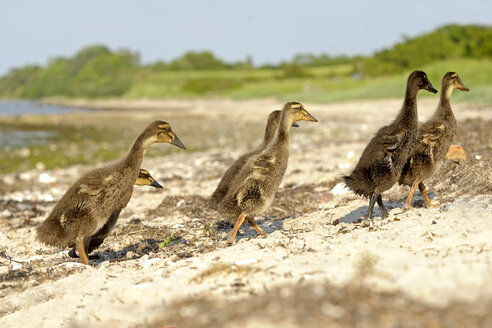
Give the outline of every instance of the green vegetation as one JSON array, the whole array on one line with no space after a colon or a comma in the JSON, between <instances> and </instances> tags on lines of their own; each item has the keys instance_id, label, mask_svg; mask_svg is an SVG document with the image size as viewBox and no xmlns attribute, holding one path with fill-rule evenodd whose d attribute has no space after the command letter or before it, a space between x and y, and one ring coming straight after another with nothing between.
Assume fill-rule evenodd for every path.
<instances>
[{"instance_id":1,"label":"green vegetation","mask_svg":"<svg viewBox=\"0 0 492 328\"><path fill-rule=\"evenodd\" d=\"M177 239L175 237L173 231L170 236L165 239L160 243L159 244L159 248L163 248L167 246L169 246L173 244L177 243Z\"/></svg>"},{"instance_id":2,"label":"green vegetation","mask_svg":"<svg viewBox=\"0 0 492 328\"><path fill-rule=\"evenodd\" d=\"M209 52L189 52L169 62L159 61L149 65L141 65L138 54L123 50L114 52L103 46L93 46L83 49L70 58L55 58L46 67L30 66L13 70L0 79L0 98L44 98L48 97L91 98L121 97L125 98L228 97L239 99L258 97L273 97L318 102L328 102L367 98L401 97L407 73L414 69L424 69L437 87L444 72L456 70L473 91L468 96L458 95L456 99L482 103L492 103L492 28L478 25L447 25L427 34L403 40L389 49L382 50L369 57L301 54L295 56L292 61L273 66L253 68L251 57L241 62L226 63Z\"/></svg>"},{"instance_id":3,"label":"green vegetation","mask_svg":"<svg viewBox=\"0 0 492 328\"><path fill-rule=\"evenodd\" d=\"M364 73L371 76L385 74L390 74L424 66L430 63L445 60L461 58L474 58L479 59L488 58L492 58L492 27L472 25L448 25L437 29L434 32L413 38L405 38L402 42L395 45L390 49L386 49L378 52L371 57L364 60Z\"/></svg>"}]
</instances>

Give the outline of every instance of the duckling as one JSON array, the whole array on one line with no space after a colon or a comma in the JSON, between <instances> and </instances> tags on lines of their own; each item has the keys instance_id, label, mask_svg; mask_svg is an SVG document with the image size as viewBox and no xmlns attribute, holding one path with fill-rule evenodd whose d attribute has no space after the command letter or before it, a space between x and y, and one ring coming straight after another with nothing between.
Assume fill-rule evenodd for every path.
<instances>
[{"instance_id":1,"label":"duckling","mask_svg":"<svg viewBox=\"0 0 492 328\"><path fill-rule=\"evenodd\" d=\"M276 110L271 112L268 118L267 123L265 130L264 137L260 145L254 150L239 157L233 164L225 173L216 189L212 195L210 199L210 207L217 208L218 203L222 200L227 193L231 184L246 162L249 158L258 153L262 151L270 142L273 138L278 126L281 112L280 110ZM293 123L292 127L293 126L298 127L298 123Z\"/></svg>"},{"instance_id":2,"label":"duckling","mask_svg":"<svg viewBox=\"0 0 492 328\"><path fill-rule=\"evenodd\" d=\"M154 143L169 143L183 149L187 149L171 128L169 123L162 121L154 121L146 127L136 140L127 156L116 163L105 167L96 169L82 176L62 197L46 220L38 227L37 232L38 239L48 245L63 247L75 247L80 256L81 263L89 265L87 253L91 237L101 230L107 222L118 216L120 211L125 208L131 197L133 186L138 178L140 166L146 149Z\"/></svg>"},{"instance_id":3,"label":"duckling","mask_svg":"<svg viewBox=\"0 0 492 328\"><path fill-rule=\"evenodd\" d=\"M119 212L115 212L101 229L94 235L90 239L87 254L88 256L94 249L98 248L113 229L119 216ZM142 186L152 186L152 187L161 189L164 187L156 181L150 174L146 169L140 169L135 185ZM77 258L76 249L72 248L68 253L69 256L73 258Z\"/></svg>"},{"instance_id":4,"label":"duckling","mask_svg":"<svg viewBox=\"0 0 492 328\"><path fill-rule=\"evenodd\" d=\"M433 207L427 193L423 181L434 174L444 160L452 140L456 134L457 124L450 103L450 98L454 89L458 89L464 91L469 91L469 88L464 85L456 72L449 72L444 75L442 80L440 100L436 111L430 120L420 126L416 145L410 157L404 167L399 180L399 185L407 185L411 187L410 192L405 202L405 208L410 210L414 193L418 186L427 207Z\"/></svg>"},{"instance_id":5,"label":"duckling","mask_svg":"<svg viewBox=\"0 0 492 328\"><path fill-rule=\"evenodd\" d=\"M366 216L370 221L370 229L374 226L372 218L374 205L376 200L384 218L389 215L383 204L381 194L392 187L398 180L404 166L412 151L416 141L418 130L418 119L416 98L419 90L424 89L437 94L437 90L432 85L424 71L413 71L407 81L406 91L402 109L394 121L389 125L382 127L371 140L363 152L353 172L348 176L344 176L345 183L355 194L371 198Z\"/></svg>"},{"instance_id":6,"label":"duckling","mask_svg":"<svg viewBox=\"0 0 492 328\"><path fill-rule=\"evenodd\" d=\"M227 218L228 220L235 221L234 227L228 237L229 244L233 244L238 231L245 219L259 235L265 232L255 223L254 216L260 213L269 207L282 180L287 166L289 154L290 128L294 122L301 120L316 122L319 121L307 111L301 103L295 102L290 102L285 104L280 116L279 126L272 141L259 153L249 158L246 162L236 178L231 185L226 195L220 202L218 206L219 213Z\"/></svg>"}]
</instances>

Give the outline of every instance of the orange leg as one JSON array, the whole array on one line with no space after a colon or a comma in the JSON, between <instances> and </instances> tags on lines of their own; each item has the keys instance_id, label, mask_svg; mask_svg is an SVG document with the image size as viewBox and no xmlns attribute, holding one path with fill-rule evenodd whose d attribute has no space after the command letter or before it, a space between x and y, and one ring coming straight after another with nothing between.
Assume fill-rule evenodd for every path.
<instances>
[{"instance_id":1,"label":"orange leg","mask_svg":"<svg viewBox=\"0 0 492 328\"><path fill-rule=\"evenodd\" d=\"M229 244L233 244L235 241L236 236L239 229L243 223L246 217L244 214L240 214L234 225L233 229L230 233L228 238L228 242Z\"/></svg>"},{"instance_id":2,"label":"orange leg","mask_svg":"<svg viewBox=\"0 0 492 328\"><path fill-rule=\"evenodd\" d=\"M254 218L247 217L246 219L247 221L254 230L260 235L264 235L266 234L263 229L262 230L260 226L258 226Z\"/></svg>"},{"instance_id":3,"label":"orange leg","mask_svg":"<svg viewBox=\"0 0 492 328\"><path fill-rule=\"evenodd\" d=\"M80 260L80 262L86 265L90 266L87 254L85 250L84 239L82 236L78 236L76 240L76 249L79 254Z\"/></svg>"},{"instance_id":4,"label":"orange leg","mask_svg":"<svg viewBox=\"0 0 492 328\"><path fill-rule=\"evenodd\" d=\"M422 183L424 182L420 182L418 187L423 197L427 208L435 207L438 206L431 203L431 201L428 197L425 185Z\"/></svg>"},{"instance_id":5,"label":"orange leg","mask_svg":"<svg viewBox=\"0 0 492 328\"><path fill-rule=\"evenodd\" d=\"M411 190L406 200L404 205L404 209L412 209L412 205L411 204L413 199L414 193L415 193L418 186L419 186L420 180L416 180L412 185Z\"/></svg>"}]
</instances>

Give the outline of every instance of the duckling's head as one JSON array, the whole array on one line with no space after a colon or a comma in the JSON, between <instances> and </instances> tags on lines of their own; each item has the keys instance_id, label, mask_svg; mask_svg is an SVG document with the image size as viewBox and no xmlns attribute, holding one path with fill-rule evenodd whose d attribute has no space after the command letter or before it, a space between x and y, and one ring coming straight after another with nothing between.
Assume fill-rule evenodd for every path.
<instances>
[{"instance_id":1,"label":"duckling's head","mask_svg":"<svg viewBox=\"0 0 492 328\"><path fill-rule=\"evenodd\" d=\"M464 91L469 91L469 88L465 86L460 78L457 73L453 72L447 72L444 76L442 82L442 89L452 90L453 89L458 89Z\"/></svg>"},{"instance_id":2,"label":"duckling's head","mask_svg":"<svg viewBox=\"0 0 492 328\"><path fill-rule=\"evenodd\" d=\"M185 145L182 142L178 137L173 131L169 123L159 120L153 122L149 125L148 125L143 134L144 140L144 146L145 148L149 146L153 143L169 143L183 149L186 149Z\"/></svg>"},{"instance_id":3,"label":"duckling's head","mask_svg":"<svg viewBox=\"0 0 492 328\"><path fill-rule=\"evenodd\" d=\"M293 122L303 120L315 122L319 122L318 121L314 116L309 113L301 103L297 102L289 102L284 105L284 109L283 110L286 114L294 116L293 117Z\"/></svg>"},{"instance_id":4,"label":"duckling's head","mask_svg":"<svg viewBox=\"0 0 492 328\"><path fill-rule=\"evenodd\" d=\"M276 111L272 111L269 116L267 122L267 132L270 130L272 130L272 136L276 129L277 129L282 111L278 110L274 110ZM299 125L298 124L294 122L292 125L294 127L299 127Z\"/></svg>"},{"instance_id":5,"label":"duckling's head","mask_svg":"<svg viewBox=\"0 0 492 328\"><path fill-rule=\"evenodd\" d=\"M433 86L428 78L426 73L422 71L418 70L416 70L411 73L408 79L408 84L414 86L416 86L420 91L420 89L424 89L428 91L433 93L437 93L438 92Z\"/></svg>"},{"instance_id":6,"label":"duckling's head","mask_svg":"<svg viewBox=\"0 0 492 328\"><path fill-rule=\"evenodd\" d=\"M156 181L150 174L147 170L143 169L140 169L139 174L135 183L135 185L142 186L151 186L157 188L163 188L163 186Z\"/></svg>"}]
</instances>

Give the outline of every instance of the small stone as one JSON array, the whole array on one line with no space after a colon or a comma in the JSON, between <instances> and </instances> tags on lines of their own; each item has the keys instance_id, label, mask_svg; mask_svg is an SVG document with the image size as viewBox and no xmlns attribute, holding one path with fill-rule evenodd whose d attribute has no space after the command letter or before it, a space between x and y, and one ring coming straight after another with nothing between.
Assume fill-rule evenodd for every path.
<instances>
[{"instance_id":1,"label":"small stone","mask_svg":"<svg viewBox=\"0 0 492 328\"><path fill-rule=\"evenodd\" d=\"M339 182L330 192L334 195L342 195L346 194L350 192L350 189L346 186L344 182Z\"/></svg>"},{"instance_id":2,"label":"small stone","mask_svg":"<svg viewBox=\"0 0 492 328\"><path fill-rule=\"evenodd\" d=\"M456 145L451 145L446 155L446 159L451 160L465 160L467 159L467 155L465 150L462 146Z\"/></svg>"},{"instance_id":3,"label":"small stone","mask_svg":"<svg viewBox=\"0 0 492 328\"><path fill-rule=\"evenodd\" d=\"M41 171L45 169L45 164L41 162L37 162L35 166L37 170Z\"/></svg>"},{"instance_id":4,"label":"small stone","mask_svg":"<svg viewBox=\"0 0 492 328\"><path fill-rule=\"evenodd\" d=\"M128 251L126 254L126 257L130 259L134 259L139 257L140 256L136 253L132 251Z\"/></svg>"},{"instance_id":5,"label":"small stone","mask_svg":"<svg viewBox=\"0 0 492 328\"><path fill-rule=\"evenodd\" d=\"M323 192L315 195L314 200L318 203L326 203L331 201L335 198L334 197L333 193L329 192Z\"/></svg>"},{"instance_id":6,"label":"small stone","mask_svg":"<svg viewBox=\"0 0 492 328\"><path fill-rule=\"evenodd\" d=\"M56 178L52 176L51 176L47 173L42 173L39 177L39 182L44 183L52 183L56 181Z\"/></svg>"},{"instance_id":7,"label":"small stone","mask_svg":"<svg viewBox=\"0 0 492 328\"><path fill-rule=\"evenodd\" d=\"M137 245L137 251L141 252L145 250L146 249L150 249L152 248L151 245L145 242L143 242Z\"/></svg>"}]
</instances>

